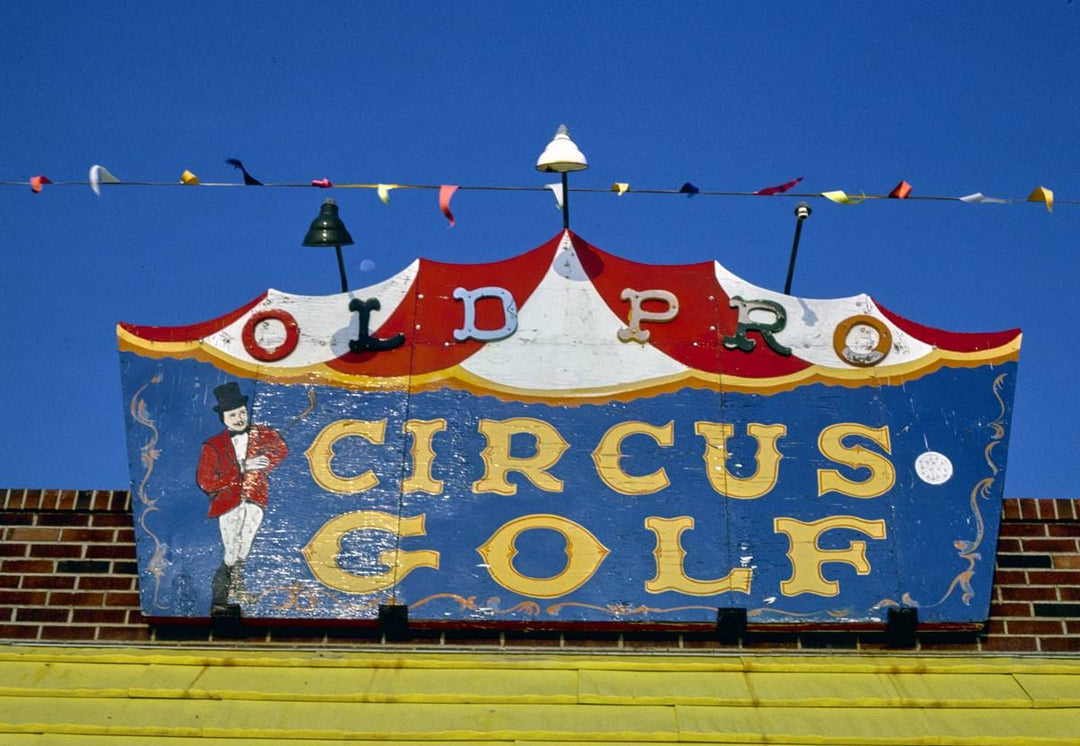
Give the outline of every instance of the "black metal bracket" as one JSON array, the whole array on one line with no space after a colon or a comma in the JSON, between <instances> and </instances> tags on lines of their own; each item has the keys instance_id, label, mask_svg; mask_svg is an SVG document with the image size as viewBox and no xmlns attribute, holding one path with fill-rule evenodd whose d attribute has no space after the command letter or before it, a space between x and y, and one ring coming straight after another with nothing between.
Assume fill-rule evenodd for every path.
<instances>
[{"instance_id":1,"label":"black metal bracket","mask_svg":"<svg viewBox=\"0 0 1080 746\"><path fill-rule=\"evenodd\" d=\"M719 640L732 643L736 642L746 634L747 622L747 610L743 608L718 608L717 613L716 633Z\"/></svg>"},{"instance_id":2,"label":"black metal bracket","mask_svg":"<svg viewBox=\"0 0 1080 746\"><path fill-rule=\"evenodd\" d=\"M393 605L380 605L378 611L378 623L381 634L388 640L404 640L412 637L409 631L408 606L395 604Z\"/></svg>"},{"instance_id":3,"label":"black metal bracket","mask_svg":"<svg viewBox=\"0 0 1080 746\"><path fill-rule=\"evenodd\" d=\"M896 647L915 647L917 637L918 619L918 609L914 607L890 607L887 612L887 620L885 632L891 646Z\"/></svg>"}]
</instances>

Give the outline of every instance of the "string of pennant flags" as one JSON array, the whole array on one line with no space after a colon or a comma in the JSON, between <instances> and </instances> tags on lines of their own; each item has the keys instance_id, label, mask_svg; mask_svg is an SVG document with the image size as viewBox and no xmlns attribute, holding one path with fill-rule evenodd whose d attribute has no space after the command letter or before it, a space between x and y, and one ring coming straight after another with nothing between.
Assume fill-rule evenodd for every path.
<instances>
[{"instance_id":1,"label":"string of pennant flags","mask_svg":"<svg viewBox=\"0 0 1080 746\"><path fill-rule=\"evenodd\" d=\"M206 182L186 168L177 181L136 181L120 179L99 163L91 166L87 180L53 180L44 175L35 175L27 181L0 180L0 185L28 185L34 193L41 193L45 185L66 186L88 186L100 197L102 185L151 187L168 186L301 188L373 189L384 204L389 204L391 190L438 190L439 209L452 227L457 224L449 205L457 191L552 191L557 208L562 208L565 197L563 183L555 183L542 186L439 185L380 183L334 183L328 178L319 178L303 182L264 182L252 176L241 161L231 158L225 162L240 171L243 178L241 182ZM1049 213L1056 205L1078 205L1078 200L1055 200L1054 191L1042 185L1038 186L1025 198L1014 197L998 198L978 192L962 196L922 195L913 194L913 185L903 179L887 194L849 194L842 190L808 193L791 191L805 179L799 177L785 183L752 191L722 191L701 189L688 181L676 189L652 189L632 188L629 182L615 182L608 188L573 187L567 191L583 193L615 193L619 198L629 193L718 197L739 197L782 196L808 199L822 198L840 205L856 205L868 200L887 199L933 201L957 201L970 204L1009 204L1021 202L1043 203Z\"/></svg>"}]
</instances>

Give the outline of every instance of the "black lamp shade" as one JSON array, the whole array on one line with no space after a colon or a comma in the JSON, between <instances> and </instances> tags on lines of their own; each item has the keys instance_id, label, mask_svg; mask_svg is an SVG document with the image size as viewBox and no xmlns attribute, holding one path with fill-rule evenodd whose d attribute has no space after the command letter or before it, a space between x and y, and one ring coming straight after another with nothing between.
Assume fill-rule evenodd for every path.
<instances>
[{"instance_id":1,"label":"black lamp shade","mask_svg":"<svg viewBox=\"0 0 1080 746\"><path fill-rule=\"evenodd\" d=\"M337 247L355 244L353 240L338 214L338 207L334 199L327 199L321 207L320 214L312 223L301 245L312 247Z\"/></svg>"}]
</instances>

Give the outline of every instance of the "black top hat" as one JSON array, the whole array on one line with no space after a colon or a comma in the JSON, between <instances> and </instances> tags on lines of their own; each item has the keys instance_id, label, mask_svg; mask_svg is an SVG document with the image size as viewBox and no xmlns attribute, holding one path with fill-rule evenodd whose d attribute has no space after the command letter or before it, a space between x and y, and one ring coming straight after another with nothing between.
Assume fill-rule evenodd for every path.
<instances>
[{"instance_id":1,"label":"black top hat","mask_svg":"<svg viewBox=\"0 0 1080 746\"><path fill-rule=\"evenodd\" d=\"M230 382L217 386L214 390L214 394L218 401L218 405L213 408L215 412L221 414L247 405L249 399L241 394L238 382Z\"/></svg>"}]
</instances>

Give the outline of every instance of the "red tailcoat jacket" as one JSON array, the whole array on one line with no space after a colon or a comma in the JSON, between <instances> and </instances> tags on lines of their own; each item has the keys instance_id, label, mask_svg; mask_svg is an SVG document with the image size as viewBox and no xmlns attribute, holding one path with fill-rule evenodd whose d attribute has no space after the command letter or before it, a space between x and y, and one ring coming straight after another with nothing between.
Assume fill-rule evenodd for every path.
<instances>
[{"instance_id":1,"label":"red tailcoat jacket","mask_svg":"<svg viewBox=\"0 0 1080 746\"><path fill-rule=\"evenodd\" d=\"M276 431L270 428L251 424L246 457L266 456L270 462L267 469L242 473L231 440L231 432L226 430L206 440L203 445L197 471L197 484L212 499L207 518L217 517L239 505L244 499L266 508L268 500L268 473L287 456L288 450L284 441Z\"/></svg>"}]
</instances>

